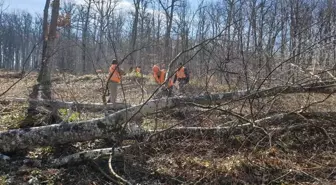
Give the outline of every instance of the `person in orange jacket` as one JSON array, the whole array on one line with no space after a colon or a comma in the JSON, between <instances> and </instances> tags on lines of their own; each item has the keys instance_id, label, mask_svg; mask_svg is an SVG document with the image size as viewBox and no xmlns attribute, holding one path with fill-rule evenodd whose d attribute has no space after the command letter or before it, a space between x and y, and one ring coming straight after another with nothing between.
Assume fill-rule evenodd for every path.
<instances>
[{"instance_id":1,"label":"person in orange jacket","mask_svg":"<svg viewBox=\"0 0 336 185\"><path fill-rule=\"evenodd\" d=\"M176 83L174 82L178 81L179 90L182 91L183 91L183 87L187 84L189 83L189 73L186 67L184 67L182 63L179 63L179 65L177 69L176 70L173 83Z\"/></svg>"},{"instance_id":2,"label":"person in orange jacket","mask_svg":"<svg viewBox=\"0 0 336 185\"><path fill-rule=\"evenodd\" d=\"M108 85L108 89L110 94L109 101L107 101L115 105L117 97L117 92L118 84L120 84L121 80L121 75L123 75L125 74L123 70L118 67L118 63L116 59L113 59L112 64L109 69L109 73L108 77L109 77Z\"/></svg>"},{"instance_id":3,"label":"person in orange jacket","mask_svg":"<svg viewBox=\"0 0 336 185\"><path fill-rule=\"evenodd\" d=\"M154 79L157 84L161 84L162 71L160 69L158 65L154 65L152 68L153 75Z\"/></svg>"},{"instance_id":4,"label":"person in orange jacket","mask_svg":"<svg viewBox=\"0 0 336 185\"><path fill-rule=\"evenodd\" d=\"M161 71L158 65L154 65L152 69L153 72L153 76L157 84L163 84L165 81L166 70L165 69L161 69ZM173 81L170 77L168 84L168 85L166 89L169 91L171 91L173 86Z\"/></svg>"}]
</instances>

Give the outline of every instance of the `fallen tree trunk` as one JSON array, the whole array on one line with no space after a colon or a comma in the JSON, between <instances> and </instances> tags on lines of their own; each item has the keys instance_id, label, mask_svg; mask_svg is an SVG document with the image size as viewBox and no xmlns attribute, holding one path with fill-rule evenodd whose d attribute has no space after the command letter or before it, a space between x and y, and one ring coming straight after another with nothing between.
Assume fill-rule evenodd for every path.
<instances>
[{"instance_id":1,"label":"fallen tree trunk","mask_svg":"<svg viewBox=\"0 0 336 185\"><path fill-rule=\"evenodd\" d=\"M51 163L54 166L62 166L70 164L82 162L83 161L96 159L103 156L107 156L111 154L116 155L122 155L124 150L128 148L130 148L130 144L129 146L120 147L116 148L106 148L91 150L81 152L70 155L56 159L52 160Z\"/></svg>"},{"instance_id":2,"label":"fallen tree trunk","mask_svg":"<svg viewBox=\"0 0 336 185\"><path fill-rule=\"evenodd\" d=\"M155 131L153 130L140 132L131 134L130 138L134 137L147 136L157 133L165 133L157 136L161 138L164 137L172 137L180 135L208 135L215 136L227 134L228 131L233 128L246 128L252 126L252 124L249 123L245 124L231 127L227 126L228 127L182 127L172 128L167 130L161 130ZM51 162L52 165L57 166L61 166L69 164L77 163L82 162L88 160L92 160L100 157L109 155L113 153L115 155L122 155L125 150L131 148L131 144L127 146L125 146L113 149L114 148L106 148L90 150L80 152L63 157L57 159L53 159Z\"/></svg>"},{"instance_id":3,"label":"fallen tree trunk","mask_svg":"<svg viewBox=\"0 0 336 185\"><path fill-rule=\"evenodd\" d=\"M239 134L250 129L255 129L258 131L271 137L274 135L294 130L316 126L316 122L309 123L297 124L287 123L291 120L296 120L296 123L303 122L307 122L307 119L318 119L325 118L332 120L336 116L336 112L306 112L304 113L282 113L270 116L254 121L254 123L250 122L243 124L235 124L231 123L231 126L217 127L172 127L167 129L154 131L154 130L145 131L143 130L138 130L138 132L130 132L133 133L128 135L131 140L134 137L140 137L144 138L150 136L149 139L141 144L145 144L153 140L160 139L165 139L180 136L205 137L223 137L227 138L231 135ZM54 166L61 166L70 164L79 163L88 160L92 160L96 159L100 157L107 156L113 153L115 155L122 155L125 150L130 149L134 145L129 145L116 148L106 148L90 150L84 151L55 159L53 159L49 162ZM256 125L257 124L265 124L267 123L272 126L269 128L263 128ZM332 144L333 144L333 140L329 138ZM238 119L237 121L234 123L238 123ZM279 127L281 125L284 127Z\"/></svg>"},{"instance_id":4,"label":"fallen tree trunk","mask_svg":"<svg viewBox=\"0 0 336 185\"><path fill-rule=\"evenodd\" d=\"M321 119L328 118L331 122L336 116L336 112L307 112L303 113L282 113L263 118L255 121L254 124L250 122L243 124L232 124L231 126L217 127L173 127L168 129L153 131L155 130L143 131L130 134L128 138L137 137L142 137L144 138L150 136L150 138L141 144L145 144L148 142L159 139L167 139L180 136L197 137L209 137L213 138L224 137L226 138L232 135L240 134L249 129L255 129L255 130L271 137L278 134L281 134L295 130L312 127L319 125L314 122L310 123L306 123L308 119ZM51 160L51 164L55 166L60 166L77 163L89 160L93 160L105 156L112 154L117 155L122 155L126 150L131 149L132 145L115 148L104 148L84 151L59 158ZM263 128L256 125L261 124L268 124L272 126L268 128ZM303 122L300 124L292 124L293 122L287 123L292 120L296 120L296 123ZM331 143L333 144L333 139L329 138ZM234 123L238 123L238 119L237 121Z\"/></svg>"},{"instance_id":5,"label":"fallen tree trunk","mask_svg":"<svg viewBox=\"0 0 336 185\"><path fill-rule=\"evenodd\" d=\"M124 109L102 118L74 123L65 123L25 129L18 129L0 132L0 152L8 152L37 146L61 144L85 141L101 138L115 138L119 135L124 123L131 118L152 114L161 109L168 108L172 108L176 106L183 106L185 103L192 102L199 104L218 104L230 100L240 100L246 98L259 98L277 95L280 93L333 93L335 90L336 82L328 82L320 83L316 83L298 86L285 86L270 88L262 90L228 92L216 94L210 94L193 97L176 97L149 101L143 104Z\"/></svg>"},{"instance_id":6,"label":"fallen tree trunk","mask_svg":"<svg viewBox=\"0 0 336 185\"><path fill-rule=\"evenodd\" d=\"M123 103L117 103L113 105L109 103L105 105L101 103L86 103L70 102L66 102L57 100L53 100L39 99L41 100L34 99L17 98L13 99L10 99L0 100L0 102L4 103L7 102L14 102L23 103L30 102L36 104L34 105L50 107L54 109L66 108L69 109L77 111L86 110L92 112L97 112L105 110L119 110L127 108L125 107L129 107L132 105L126 105Z\"/></svg>"},{"instance_id":7,"label":"fallen tree trunk","mask_svg":"<svg viewBox=\"0 0 336 185\"><path fill-rule=\"evenodd\" d=\"M17 73L12 73L4 74L0 75L0 78L5 78L9 79L18 78L23 78L25 74L24 72L19 72Z\"/></svg>"}]
</instances>

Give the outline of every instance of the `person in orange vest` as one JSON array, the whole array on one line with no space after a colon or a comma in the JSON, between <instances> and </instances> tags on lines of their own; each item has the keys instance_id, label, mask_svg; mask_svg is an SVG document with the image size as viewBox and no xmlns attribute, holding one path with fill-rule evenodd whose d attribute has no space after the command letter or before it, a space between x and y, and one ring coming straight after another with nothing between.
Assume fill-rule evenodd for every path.
<instances>
[{"instance_id":1,"label":"person in orange vest","mask_svg":"<svg viewBox=\"0 0 336 185\"><path fill-rule=\"evenodd\" d=\"M160 84L164 83L165 81L166 74L166 70L164 69L159 70L161 71L160 80ZM173 85L173 81L172 78L169 78L168 87L167 85L168 89L171 89Z\"/></svg>"},{"instance_id":2,"label":"person in orange vest","mask_svg":"<svg viewBox=\"0 0 336 185\"><path fill-rule=\"evenodd\" d=\"M161 84L164 83L165 79L166 71L165 69L161 69L161 71L158 65L154 65L152 69L153 73L153 76L157 84ZM170 78L170 83L168 84L169 88L172 84L172 80Z\"/></svg>"},{"instance_id":3,"label":"person in orange vest","mask_svg":"<svg viewBox=\"0 0 336 185\"><path fill-rule=\"evenodd\" d=\"M161 79L160 81L161 75L161 71L158 65L154 65L152 68L153 75L154 79L157 84L161 84Z\"/></svg>"},{"instance_id":4,"label":"person in orange vest","mask_svg":"<svg viewBox=\"0 0 336 185\"><path fill-rule=\"evenodd\" d=\"M152 69L153 73L153 76L157 84L163 84L165 81L166 70L165 69L161 69L161 71L158 65L154 65ZM163 89L167 89L169 93L172 91L173 85L173 81L170 77L167 88L165 88Z\"/></svg>"},{"instance_id":5,"label":"person in orange vest","mask_svg":"<svg viewBox=\"0 0 336 185\"><path fill-rule=\"evenodd\" d=\"M118 67L118 63L116 59L113 59L112 64L109 69L109 73L108 77L109 77L108 85L108 89L110 94L109 101L107 101L115 105L117 97L117 92L118 84L120 84L121 79L121 75L123 75L125 74L123 70Z\"/></svg>"},{"instance_id":6,"label":"person in orange vest","mask_svg":"<svg viewBox=\"0 0 336 185\"><path fill-rule=\"evenodd\" d=\"M179 63L179 65L175 73L173 84L174 83L177 81L178 81L179 90L182 91L183 91L183 87L187 84L189 83L189 73L186 67L184 67L182 63Z\"/></svg>"}]
</instances>

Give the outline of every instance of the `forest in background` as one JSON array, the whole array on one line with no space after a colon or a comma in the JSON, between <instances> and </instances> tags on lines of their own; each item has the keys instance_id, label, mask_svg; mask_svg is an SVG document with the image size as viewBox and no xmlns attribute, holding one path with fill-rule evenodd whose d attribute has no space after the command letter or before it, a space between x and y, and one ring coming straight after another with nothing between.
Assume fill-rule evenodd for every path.
<instances>
[{"instance_id":1,"label":"forest in background","mask_svg":"<svg viewBox=\"0 0 336 185\"><path fill-rule=\"evenodd\" d=\"M132 66L140 65L145 73L149 73L153 64L162 63L168 64L178 53L207 39L220 35L213 40L199 49L187 52L178 60L184 63L192 59L187 65L195 76L216 75L221 83L231 83L239 81L247 82L251 80L262 79L275 69L272 75L285 82L289 80L295 81L296 73L302 71L320 71L334 68L336 53L335 45L336 23L336 2L332 0L242 0L199 1L177 0L136 0L129 2L114 0L86 0L80 4L69 1L61 1L60 16L70 15L70 26L58 27L57 50L54 55L53 69L79 74L92 73L97 69L107 70L113 58L121 59L125 55L132 53L122 66L127 69ZM0 15L0 68L15 70L29 70L39 68L42 46L42 17L40 13L32 14L25 11L6 11L6 1L2 1ZM289 58L289 61L282 62Z\"/></svg>"}]
</instances>

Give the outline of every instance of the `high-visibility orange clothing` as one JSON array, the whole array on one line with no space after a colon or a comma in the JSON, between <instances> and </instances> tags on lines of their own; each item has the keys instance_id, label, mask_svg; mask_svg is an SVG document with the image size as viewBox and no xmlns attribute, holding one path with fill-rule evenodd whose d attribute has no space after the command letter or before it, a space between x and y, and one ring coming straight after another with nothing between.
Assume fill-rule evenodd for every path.
<instances>
[{"instance_id":1,"label":"high-visibility orange clothing","mask_svg":"<svg viewBox=\"0 0 336 185\"><path fill-rule=\"evenodd\" d=\"M160 77L160 68L156 65L154 65L152 69L153 73L153 76L155 80L158 84L162 84L160 82L159 75Z\"/></svg>"},{"instance_id":2,"label":"high-visibility orange clothing","mask_svg":"<svg viewBox=\"0 0 336 185\"><path fill-rule=\"evenodd\" d=\"M160 73L159 77L160 75L159 82L160 84L164 83L165 79L166 72L163 68L161 71L160 69Z\"/></svg>"},{"instance_id":3,"label":"high-visibility orange clothing","mask_svg":"<svg viewBox=\"0 0 336 185\"><path fill-rule=\"evenodd\" d=\"M112 81L118 83L120 83L121 79L121 77L119 71L117 69L117 64L112 64L110 68L109 69L109 77L112 73L112 75L110 79Z\"/></svg>"},{"instance_id":4,"label":"high-visibility orange clothing","mask_svg":"<svg viewBox=\"0 0 336 185\"><path fill-rule=\"evenodd\" d=\"M165 81L166 72L163 68L161 71L160 79L158 80L160 80L160 84L163 84ZM173 86L173 80L170 78L168 82L168 88L169 88Z\"/></svg>"},{"instance_id":5,"label":"high-visibility orange clothing","mask_svg":"<svg viewBox=\"0 0 336 185\"><path fill-rule=\"evenodd\" d=\"M168 84L168 88L172 87L173 85L173 81L170 77Z\"/></svg>"},{"instance_id":6,"label":"high-visibility orange clothing","mask_svg":"<svg viewBox=\"0 0 336 185\"><path fill-rule=\"evenodd\" d=\"M185 69L186 68L182 67L181 68L177 70L176 75L177 78L179 79L186 78Z\"/></svg>"},{"instance_id":7,"label":"high-visibility orange clothing","mask_svg":"<svg viewBox=\"0 0 336 185\"><path fill-rule=\"evenodd\" d=\"M160 68L156 65L154 65L152 69L154 78L155 78L155 81L159 84L163 84L165 82L166 70L164 69L160 70ZM173 85L173 80L170 78L168 82L168 88L172 87Z\"/></svg>"},{"instance_id":8,"label":"high-visibility orange clothing","mask_svg":"<svg viewBox=\"0 0 336 185\"><path fill-rule=\"evenodd\" d=\"M153 73L158 73L160 70L159 66L155 65L154 65L152 69Z\"/></svg>"}]
</instances>

